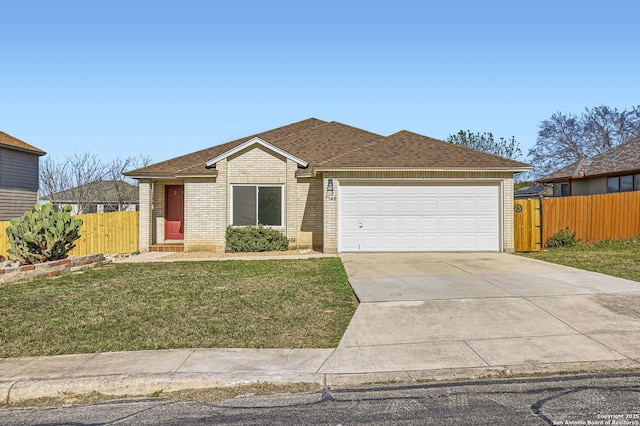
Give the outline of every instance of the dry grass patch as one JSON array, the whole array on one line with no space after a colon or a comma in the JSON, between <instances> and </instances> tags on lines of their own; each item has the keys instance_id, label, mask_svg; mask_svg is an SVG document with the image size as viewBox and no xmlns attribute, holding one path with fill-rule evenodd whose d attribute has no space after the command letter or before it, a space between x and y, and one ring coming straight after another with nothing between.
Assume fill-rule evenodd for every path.
<instances>
[{"instance_id":1,"label":"dry grass patch","mask_svg":"<svg viewBox=\"0 0 640 426\"><path fill-rule=\"evenodd\" d=\"M55 278L41 278L25 283L0 287L0 357L10 357L196 347L207 348L290 348L335 347L339 341L355 310L356 303L341 262L338 258L324 259L154 263L108 264L92 269Z\"/></svg>"}]
</instances>

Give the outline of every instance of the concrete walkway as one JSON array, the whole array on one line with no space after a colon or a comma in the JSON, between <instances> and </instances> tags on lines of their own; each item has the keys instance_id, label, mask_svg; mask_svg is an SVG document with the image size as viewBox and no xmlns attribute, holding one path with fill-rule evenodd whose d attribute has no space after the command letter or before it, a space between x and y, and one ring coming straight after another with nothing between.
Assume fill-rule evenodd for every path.
<instances>
[{"instance_id":1,"label":"concrete walkway","mask_svg":"<svg viewBox=\"0 0 640 426\"><path fill-rule=\"evenodd\" d=\"M462 379L523 374L640 369L640 283L501 253L422 253L386 254L345 254L341 256L353 287L361 303L337 349L190 349L87 354L46 357L0 359L0 402L14 401L72 393L96 392L113 395L148 395L156 391L233 385L252 382L309 382L324 385L356 384L383 381ZM132 257L128 260L162 261L163 256L152 254Z\"/></svg>"}]
</instances>

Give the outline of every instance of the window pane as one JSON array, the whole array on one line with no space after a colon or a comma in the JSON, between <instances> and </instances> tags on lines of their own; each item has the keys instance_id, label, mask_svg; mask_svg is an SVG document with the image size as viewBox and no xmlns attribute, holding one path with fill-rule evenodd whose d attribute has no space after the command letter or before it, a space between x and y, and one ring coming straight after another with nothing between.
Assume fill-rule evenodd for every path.
<instances>
[{"instance_id":1,"label":"window pane","mask_svg":"<svg viewBox=\"0 0 640 426\"><path fill-rule=\"evenodd\" d=\"M634 182L635 180L634 186L634 190L640 190L640 174L636 174L634 177Z\"/></svg>"},{"instance_id":2,"label":"window pane","mask_svg":"<svg viewBox=\"0 0 640 426\"><path fill-rule=\"evenodd\" d=\"M612 177L607 179L607 192L610 193L619 192L619 181L618 177Z\"/></svg>"},{"instance_id":3,"label":"window pane","mask_svg":"<svg viewBox=\"0 0 640 426\"><path fill-rule=\"evenodd\" d=\"M233 219L232 224L236 226L256 225L256 187L248 186L233 186Z\"/></svg>"},{"instance_id":4,"label":"window pane","mask_svg":"<svg viewBox=\"0 0 640 426\"><path fill-rule=\"evenodd\" d=\"M620 191L622 192L633 191L633 178L632 174L627 176L621 176L620 179Z\"/></svg>"},{"instance_id":5,"label":"window pane","mask_svg":"<svg viewBox=\"0 0 640 426\"><path fill-rule=\"evenodd\" d=\"M568 183L565 183L561 184L561 196L569 196L569 185Z\"/></svg>"},{"instance_id":6,"label":"window pane","mask_svg":"<svg viewBox=\"0 0 640 426\"><path fill-rule=\"evenodd\" d=\"M282 226L282 208L281 187L258 187L258 222L261 224L271 226Z\"/></svg>"}]
</instances>

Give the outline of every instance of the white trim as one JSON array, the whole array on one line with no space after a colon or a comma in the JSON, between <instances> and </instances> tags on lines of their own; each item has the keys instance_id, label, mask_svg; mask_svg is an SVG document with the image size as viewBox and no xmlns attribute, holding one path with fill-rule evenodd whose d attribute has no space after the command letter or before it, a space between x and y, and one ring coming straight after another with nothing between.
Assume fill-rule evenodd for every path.
<instances>
[{"instance_id":1,"label":"white trim","mask_svg":"<svg viewBox=\"0 0 640 426\"><path fill-rule=\"evenodd\" d=\"M256 224L250 226L259 226L258 220L259 208L258 199L259 187L279 187L281 190L281 225L271 225L263 224L264 226L272 228L281 229L285 229L285 207L284 184L230 184L229 187L229 207L230 211L229 222L229 226L236 227L248 226L250 225L233 225L233 199L234 187L256 187Z\"/></svg>"},{"instance_id":2,"label":"white trim","mask_svg":"<svg viewBox=\"0 0 640 426\"><path fill-rule=\"evenodd\" d=\"M228 157L252 145L257 144L262 146L270 150L275 152L280 155L295 162L300 166L304 168L308 166L307 162L299 158L294 156L279 148L263 140L258 137L253 138L218 156L205 162L205 167L211 167L219 161Z\"/></svg>"}]
</instances>

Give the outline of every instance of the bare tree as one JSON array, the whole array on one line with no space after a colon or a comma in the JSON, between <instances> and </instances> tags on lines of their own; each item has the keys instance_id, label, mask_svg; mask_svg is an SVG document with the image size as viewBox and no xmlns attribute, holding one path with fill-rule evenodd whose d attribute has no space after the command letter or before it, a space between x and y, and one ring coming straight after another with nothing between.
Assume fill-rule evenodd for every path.
<instances>
[{"instance_id":1,"label":"bare tree","mask_svg":"<svg viewBox=\"0 0 640 426\"><path fill-rule=\"evenodd\" d=\"M609 149L640 135L640 106L621 111L604 105L595 108L587 109L579 116L557 112L548 119L541 122L539 129L536 145L530 149L528 154L534 166L534 174L538 176L545 175L574 162L597 155Z\"/></svg>"},{"instance_id":2,"label":"bare tree","mask_svg":"<svg viewBox=\"0 0 640 426\"><path fill-rule=\"evenodd\" d=\"M138 157L117 158L109 163L104 163L94 154L86 153L66 157L61 161L57 161L50 157L43 159L40 164L40 188L44 198L56 205L67 204L73 204L77 205L75 213L80 214L94 211L96 204L109 202L105 193L115 194L112 210L123 210L126 204L132 203L131 182L127 182L122 172L133 168L142 167L150 163L150 158L142 156Z\"/></svg>"},{"instance_id":3,"label":"bare tree","mask_svg":"<svg viewBox=\"0 0 640 426\"><path fill-rule=\"evenodd\" d=\"M110 162L106 167L106 178L109 182L115 197L112 201L111 209L119 211L124 211L135 200L137 200L137 191L131 189L137 185L137 180L126 178L123 173L126 171L143 167L151 164L151 157L140 155L141 156L122 158L118 157Z\"/></svg>"}]
</instances>

